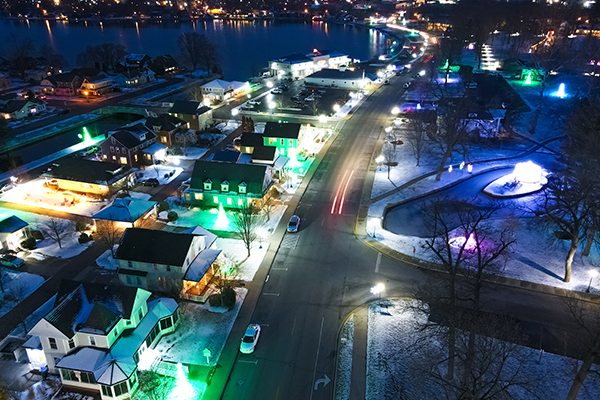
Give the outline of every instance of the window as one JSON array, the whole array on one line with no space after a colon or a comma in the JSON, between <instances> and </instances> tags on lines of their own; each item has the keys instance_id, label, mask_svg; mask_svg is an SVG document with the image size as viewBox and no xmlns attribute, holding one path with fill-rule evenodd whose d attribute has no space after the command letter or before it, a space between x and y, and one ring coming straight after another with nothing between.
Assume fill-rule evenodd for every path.
<instances>
[{"instance_id":1,"label":"window","mask_svg":"<svg viewBox=\"0 0 600 400\"><path fill-rule=\"evenodd\" d=\"M269 143L271 146L274 142L274 139L273 138L269 138Z\"/></svg>"},{"instance_id":2,"label":"window","mask_svg":"<svg viewBox=\"0 0 600 400\"><path fill-rule=\"evenodd\" d=\"M137 365L139 362L139 355L137 351L133 356L134 361Z\"/></svg>"},{"instance_id":3,"label":"window","mask_svg":"<svg viewBox=\"0 0 600 400\"><path fill-rule=\"evenodd\" d=\"M293 146L294 143L292 138L291 140L290 138L289 142L289 146Z\"/></svg>"},{"instance_id":4,"label":"window","mask_svg":"<svg viewBox=\"0 0 600 400\"><path fill-rule=\"evenodd\" d=\"M80 381L84 383L89 383L91 384L96 383L95 380L93 373L85 372L79 372L80 376Z\"/></svg>"},{"instance_id":5,"label":"window","mask_svg":"<svg viewBox=\"0 0 600 400\"><path fill-rule=\"evenodd\" d=\"M122 153L125 154L126 154L127 150L126 152L126 148L122 148Z\"/></svg>"},{"instance_id":6,"label":"window","mask_svg":"<svg viewBox=\"0 0 600 400\"><path fill-rule=\"evenodd\" d=\"M232 200L229 196L227 199L227 205L231 206L232 204Z\"/></svg>"},{"instance_id":7,"label":"window","mask_svg":"<svg viewBox=\"0 0 600 400\"><path fill-rule=\"evenodd\" d=\"M212 188L212 181L210 179L206 179L208 180L204 181L204 190L211 190Z\"/></svg>"},{"instance_id":8,"label":"window","mask_svg":"<svg viewBox=\"0 0 600 400\"><path fill-rule=\"evenodd\" d=\"M120 153L120 148L119 147L115 147L117 148L115 149L117 154Z\"/></svg>"},{"instance_id":9,"label":"window","mask_svg":"<svg viewBox=\"0 0 600 400\"><path fill-rule=\"evenodd\" d=\"M194 196L196 200L202 200L203 198L203 194L201 193L195 193Z\"/></svg>"},{"instance_id":10,"label":"window","mask_svg":"<svg viewBox=\"0 0 600 400\"><path fill-rule=\"evenodd\" d=\"M224 192L228 192L229 190L229 182L226 180L221 183L221 191Z\"/></svg>"},{"instance_id":11,"label":"window","mask_svg":"<svg viewBox=\"0 0 600 400\"><path fill-rule=\"evenodd\" d=\"M137 286L142 286L142 282L140 277L136 277L136 280Z\"/></svg>"},{"instance_id":12,"label":"window","mask_svg":"<svg viewBox=\"0 0 600 400\"><path fill-rule=\"evenodd\" d=\"M89 339L90 345L94 346L96 345L95 338L93 336L89 336Z\"/></svg>"},{"instance_id":13,"label":"window","mask_svg":"<svg viewBox=\"0 0 600 400\"><path fill-rule=\"evenodd\" d=\"M110 146L110 152L113 153L114 153L114 146Z\"/></svg>"},{"instance_id":14,"label":"window","mask_svg":"<svg viewBox=\"0 0 600 400\"><path fill-rule=\"evenodd\" d=\"M246 193L247 185L245 182L241 182L239 185L238 190L239 193Z\"/></svg>"},{"instance_id":15,"label":"window","mask_svg":"<svg viewBox=\"0 0 600 400\"><path fill-rule=\"evenodd\" d=\"M115 144L116 142L115 138L113 137L111 137L111 144Z\"/></svg>"},{"instance_id":16,"label":"window","mask_svg":"<svg viewBox=\"0 0 600 400\"><path fill-rule=\"evenodd\" d=\"M143 311L141 308L138 313L138 319L140 322L143 316Z\"/></svg>"},{"instance_id":17,"label":"window","mask_svg":"<svg viewBox=\"0 0 600 400\"><path fill-rule=\"evenodd\" d=\"M173 319L173 324L176 324L178 320L179 316L178 318L178 310L176 310L172 317Z\"/></svg>"},{"instance_id":18,"label":"window","mask_svg":"<svg viewBox=\"0 0 600 400\"><path fill-rule=\"evenodd\" d=\"M112 397L112 390L110 386L101 385L101 388L103 396Z\"/></svg>"},{"instance_id":19,"label":"window","mask_svg":"<svg viewBox=\"0 0 600 400\"><path fill-rule=\"evenodd\" d=\"M169 329L173 325L172 321L173 320L169 317L160 321L160 329L163 330Z\"/></svg>"},{"instance_id":20,"label":"window","mask_svg":"<svg viewBox=\"0 0 600 400\"><path fill-rule=\"evenodd\" d=\"M131 268L129 269L133 268L133 264L132 261L129 260L128 263L128 268Z\"/></svg>"},{"instance_id":21,"label":"window","mask_svg":"<svg viewBox=\"0 0 600 400\"><path fill-rule=\"evenodd\" d=\"M74 340L73 339L69 339L68 341L68 345L69 349L73 349L75 346Z\"/></svg>"},{"instance_id":22,"label":"window","mask_svg":"<svg viewBox=\"0 0 600 400\"><path fill-rule=\"evenodd\" d=\"M116 156L113 155L112 158L113 162L114 161L116 160Z\"/></svg>"},{"instance_id":23,"label":"window","mask_svg":"<svg viewBox=\"0 0 600 400\"><path fill-rule=\"evenodd\" d=\"M64 369L60 369L61 376L63 380L77 381L78 382L79 380L76 375L75 371Z\"/></svg>"},{"instance_id":24,"label":"window","mask_svg":"<svg viewBox=\"0 0 600 400\"><path fill-rule=\"evenodd\" d=\"M238 199L238 206L240 206L240 208L243 204L243 200L242 199Z\"/></svg>"},{"instance_id":25,"label":"window","mask_svg":"<svg viewBox=\"0 0 600 400\"><path fill-rule=\"evenodd\" d=\"M48 338L49 344L51 349L57 349L57 343L55 338Z\"/></svg>"},{"instance_id":26,"label":"window","mask_svg":"<svg viewBox=\"0 0 600 400\"><path fill-rule=\"evenodd\" d=\"M136 385L137 381L137 376L134 372L129 380L129 387L132 388Z\"/></svg>"},{"instance_id":27,"label":"window","mask_svg":"<svg viewBox=\"0 0 600 400\"><path fill-rule=\"evenodd\" d=\"M122 157L121 156L120 161L122 164L127 164L127 160L126 157Z\"/></svg>"},{"instance_id":28,"label":"window","mask_svg":"<svg viewBox=\"0 0 600 400\"><path fill-rule=\"evenodd\" d=\"M116 397L120 396L121 394L128 393L128 389L127 382L125 381L113 387L113 388L115 396Z\"/></svg>"},{"instance_id":29,"label":"window","mask_svg":"<svg viewBox=\"0 0 600 400\"><path fill-rule=\"evenodd\" d=\"M132 279L133 278L129 275L126 275L126 280L129 285L132 285L133 284Z\"/></svg>"},{"instance_id":30,"label":"window","mask_svg":"<svg viewBox=\"0 0 600 400\"><path fill-rule=\"evenodd\" d=\"M161 136L161 142L163 143L167 143L167 138L165 136Z\"/></svg>"},{"instance_id":31,"label":"window","mask_svg":"<svg viewBox=\"0 0 600 400\"><path fill-rule=\"evenodd\" d=\"M155 262L153 265L154 270L155 270L159 269L157 268L157 264Z\"/></svg>"}]
</instances>

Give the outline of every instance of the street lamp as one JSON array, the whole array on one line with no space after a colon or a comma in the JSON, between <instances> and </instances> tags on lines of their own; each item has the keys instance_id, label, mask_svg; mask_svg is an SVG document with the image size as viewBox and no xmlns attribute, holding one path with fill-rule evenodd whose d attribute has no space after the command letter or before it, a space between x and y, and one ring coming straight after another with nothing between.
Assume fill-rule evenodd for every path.
<instances>
[{"instance_id":1,"label":"street lamp","mask_svg":"<svg viewBox=\"0 0 600 400\"><path fill-rule=\"evenodd\" d=\"M341 108L339 104L335 104L333 107L333 109L335 112L339 112Z\"/></svg>"},{"instance_id":2,"label":"street lamp","mask_svg":"<svg viewBox=\"0 0 600 400\"><path fill-rule=\"evenodd\" d=\"M272 81L268 81L267 83L267 87L270 88L272 88L274 85Z\"/></svg>"},{"instance_id":3,"label":"street lamp","mask_svg":"<svg viewBox=\"0 0 600 400\"><path fill-rule=\"evenodd\" d=\"M372 228L372 237L376 238L376 229L377 227L380 223L380 218L374 217L372 218L370 218L368 222L368 226Z\"/></svg>"},{"instance_id":4,"label":"street lamp","mask_svg":"<svg viewBox=\"0 0 600 400\"><path fill-rule=\"evenodd\" d=\"M587 292L589 293L590 291L593 278L598 275L598 270L594 269L593 269L589 271L590 277L590 281L588 287L586 291Z\"/></svg>"},{"instance_id":5,"label":"street lamp","mask_svg":"<svg viewBox=\"0 0 600 400\"><path fill-rule=\"evenodd\" d=\"M327 117L324 115L320 115L319 118L319 122L323 124L327 122Z\"/></svg>"},{"instance_id":6,"label":"street lamp","mask_svg":"<svg viewBox=\"0 0 600 400\"><path fill-rule=\"evenodd\" d=\"M395 106L391 111L392 115L396 115L400 113L400 111L399 107Z\"/></svg>"},{"instance_id":7,"label":"street lamp","mask_svg":"<svg viewBox=\"0 0 600 400\"><path fill-rule=\"evenodd\" d=\"M256 233L259 239L259 249L262 249L262 243L263 239L265 236L265 231L263 227L260 227L256 229Z\"/></svg>"},{"instance_id":8,"label":"street lamp","mask_svg":"<svg viewBox=\"0 0 600 400\"><path fill-rule=\"evenodd\" d=\"M269 109L273 110L273 108L274 110L277 106L275 102L270 102L268 105Z\"/></svg>"},{"instance_id":9,"label":"street lamp","mask_svg":"<svg viewBox=\"0 0 600 400\"><path fill-rule=\"evenodd\" d=\"M384 284L380 283L370 289L370 291L372 294L379 295L379 306L381 309L381 294L385 289L385 288Z\"/></svg>"},{"instance_id":10,"label":"street lamp","mask_svg":"<svg viewBox=\"0 0 600 400\"><path fill-rule=\"evenodd\" d=\"M237 108L233 108L231 112L232 116L234 116L234 117L238 115L239 114L239 110Z\"/></svg>"},{"instance_id":11,"label":"street lamp","mask_svg":"<svg viewBox=\"0 0 600 400\"><path fill-rule=\"evenodd\" d=\"M375 160L377 164L377 169L378 169L380 165L384 162L385 158L383 155L379 155Z\"/></svg>"}]
</instances>

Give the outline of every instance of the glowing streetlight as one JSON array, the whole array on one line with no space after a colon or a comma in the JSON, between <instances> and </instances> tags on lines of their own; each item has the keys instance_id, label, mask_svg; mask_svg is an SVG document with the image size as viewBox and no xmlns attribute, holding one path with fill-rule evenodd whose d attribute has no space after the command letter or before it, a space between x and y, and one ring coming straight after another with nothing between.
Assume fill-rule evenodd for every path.
<instances>
[{"instance_id":1,"label":"glowing streetlight","mask_svg":"<svg viewBox=\"0 0 600 400\"><path fill-rule=\"evenodd\" d=\"M233 108L231 112L232 116L234 116L234 117L238 115L239 114L239 110L237 108Z\"/></svg>"},{"instance_id":2,"label":"glowing streetlight","mask_svg":"<svg viewBox=\"0 0 600 400\"><path fill-rule=\"evenodd\" d=\"M211 103L209 98L205 98L203 101L204 105L208 107L210 106L210 102Z\"/></svg>"},{"instance_id":3,"label":"glowing streetlight","mask_svg":"<svg viewBox=\"0 0 600 400\"><path fill-rule=\"evenodd\" d=\"M380 218L373 217L368 220L368 225L371 229L372 227L372 237L376 237L376 229L379 224L380 224Z\"/></svg>"},{"instance_id":4,"label":"glowing streetlight","mask_svg":"<svg viewBox=\"0 0 600 400\"><path fill-rule=\"evenodd\" d=\"M593 269L589 271L590 277L590 281L588 287L586 291L587 292L589 293L590 291L593 278L597 276L598 274L598 270L594 269Z\"/></svg>"},{"instance_id":5,"label":"glowing streetlight","mask_svg":"<svg viewBox=\"0 0 600 400\"><path fill-rule=\"evenodd\" d=\"M335 112L339 112L341 108L339 104L335 104L333 107L333 109Z\"/></svg>"},{"instance_id":6,"label":"glowing streetlight","mask_svg":"<svg viewBox=\"0 0 600 400\"><path fill-rule=\"evenodd\" d=\"M391 127L387 127L384 129L386 133L390 133L391 132L393 128L390 126Z\"/></svg>"},{"instance_id":7,"label":"glowing streetlight","mask_svg":"<svg viewBox=\"0 0 600 400\"><path fill-rule=\"evenodd\" d=\"M272 110L276 108L277 106L275 102L271 102L268 104L268 108Z\"/></svg>"},{"instance_id":8,"label":"glowing streetlight","mask_svg":"<svg viewBox=\"0 0 600 400\"><path fill-rule=\"evenodd\" d=\"M266 84L268 88L272 88L274 85L272 81L268 81L267 84Z\"/></svg>"},{"instance_id":9,"label":"glowing streetlight","mask_svg":"<svg viewBox=\"0 0 600 400\"><path fill-rule=\"evenodd\" d=\"M320 115L319 118L319 122L323 124L327 122L327 117L324 115Z\"/></svg>"},{"instance_id":10,"label":"glowing streetlight","mask_svg":"<svg viewBox=\"0 0 600 400\"><path fill-rule=\"evenodd\" d=\"M256 229L256 233L259 240L259 249L262 249L262 242L266 235L265 229L263 227L259 227Z\"/></svg>"},{"instance_id":11,"label":"glowing streetlight","mask_svg":"<svg viewBox=\"0 0 600 400\"><path fill-rule=\"evenodd\" d=\"M384 284L380 283L370 289L370 291L372 294L379 295L379 307L381 307L381 294L385 289L385 288Z\"/></svg>"},{"instance_id":12,"label":"glowing streetlight","mask_svg":"<svg viewBox=\"0 0 600 400\"><path fill-rule=\"evenodd\" d=\"M419 75L422 76L420 77L425 76L426 72L425 70L421 70L419 73Z\"/></svg>"},{"instance_id":13,"label":"glowing streetlight","mask_svg":"<svg viewBox=\"0 0 600 400\"><path fill-rule=\"evenodd\" d=\"M400 111L399 107L395 106L391 111L392 115L396 115L400 113Z\"/></svg>"}]
</instances>

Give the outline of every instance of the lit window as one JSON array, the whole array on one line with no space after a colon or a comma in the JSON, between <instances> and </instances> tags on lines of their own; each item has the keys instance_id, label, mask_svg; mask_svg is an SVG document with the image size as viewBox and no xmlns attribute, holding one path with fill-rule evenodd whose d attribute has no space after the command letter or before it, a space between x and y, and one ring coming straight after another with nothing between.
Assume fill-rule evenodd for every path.
<instances>
[{"instance_id":1,"label":"lit window","mask_svg":"<svg viewBox=\"0 0 600 400\"><path fill-rule=\"evenodd\" d=\"M194 196L196 200L202 200L203 198L203 194L201 193L195 193Z\"/></svg>"},{"instance_id":2,"label":"lit window","mask_svg":"<svg viewBox=\"0 0 600 400\"><path fill-rule=\"evenodd\" d=\"M212 188L212 181L210 179L206 179L208 180L204 181L204 190L211 190Z\"/></svg>"},{"instance_id":3,"label":"lit window","mask_svg":"<svg viewBox=\"0 0 600 400\"><path fill-rule=\"evenodd\" d=\"M243 200L242 199L238 199L238 206L242 206L243 202Z\"/></svg>"},{"instance_id":4,"label":"lit window","mask_svg":"<svg viewBox=\"0 0 600 400\"><path fill-rule=\"evenodd\" d=\"M238 189L239 193L246 193L247 188L247 184L245 182L241 182L239 185Z\"/></svg>"},{"instance_id":5,"label":"lit window","mask_svg":"<svg viewBox=\"0 0 600 400\"><path fill-rule=\"evenodd\" d=\"M213 198L214 203L217 204L218 204L218 198L219 197L215 196Z\"/></svg>"},{"instance_id":6,"label":"lit window","mask_svg":"<svg viewBox=\"0 0 600 400\"><path fill-rule=\"evenodd\" d=\"M167 138L164 136L161 137L161 142L163 143L167 143Z\"/></svg>"},{"instance_id":7,"label":"lit window","mask_svg":"<svg viewBox=\"0 0 600 400\"><path fill-rule=\"evenodd\" d=\"M232 205L232 199L231 198L227 198L227 205Z\"/></svg>"},{"instance_id":8,"label":"lit window","mask_svg":"<svg viewBox=\"0 0 600 400\"><path fill-rule=\"evenodd\" d=\"M290 139L289 142L289 146L293 146L293 139Z\"/></svg>"},{"instance_id":9,"label":"lit window","mask_svg":"<svg viewBox=\"0 0 600 400\"><path fill-rule=\"evenodd\" d=\"M225 180L221 184L221 191L224 192L228 192L229 190L229 182Z\"/></svg>"},{"instance_id":10,"label":"lit window","mask_svg":"<svg viewBox=\"0 0 600 400\"><path fill-rule=\"evenodd\" d=\"M127 164L127 160L126 157L122 157L121 156L120 161L122 164Z\"/></svg>"},{"instance_id":11,"label":"lit window","mask_svg":"<svg viewBox=\"0 0 600 400\"><path fill-rule=\"evenodd\" d=\"M271 146L274 142L274 139L273 138L269 138L269 143Z\"/></svg>"},{"instance_id":12,"label":"lit window","mask_svg":"<svg viewBox=\"0 0 600 400\"><path fill-rule=\"evenodd\" d=\"M112 157L113 161L116 160L116 156L113 155Z\"/></svg>"}]
</instances>

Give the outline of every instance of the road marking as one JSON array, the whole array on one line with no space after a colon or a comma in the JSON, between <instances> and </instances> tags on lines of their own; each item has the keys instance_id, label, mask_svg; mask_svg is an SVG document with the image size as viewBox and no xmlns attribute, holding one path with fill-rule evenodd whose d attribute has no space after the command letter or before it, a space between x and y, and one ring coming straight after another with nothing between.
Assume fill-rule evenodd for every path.
<instances>
[{"instance_id":1,"label":"road marking","mask_svg":"<svg viewBox=\"0 0 600 400\"><path fill-rule=\"evenodd\" d=\"M271 268L274 270L282 270L287 271L288 269L289 268L276 267Z\"/></svg>"},{"instance_id":2,"label":"road marking","mask_svg":"<svg viewBox=\"0 0 600 400\"><path fill-rule=\"evenodd\" d=\"M295 248L297 245L300 238L300 234L286 234L283 239L281 243L281 247L284 248Z\"/></svg>"},{"instance_id":3,"label":"road marking","mask_svg":"<svg viewBox=\"0 0 600 400\"><path fill-rule=\"evenodd\" d=\"M280 294L278 293L263 293L263 295L275 296L279 297Z\"/></svg>"},{"instance_id":4,"label":"road marking","mask_svg":"<svg viewBox=\"0 0 600 400\"><path fill-rule=\"evenodd\" d=\"M333 202L331 210L331 214L335 213L334 212L338 197L342 186L348 172L348 170L346 170L336 192L336 195Z\"/></svg>"},{"instance_id":5,"label":"road marking","mask_svg":"<svg viewBox=\"0 0 600 400\"><path fill-rule=\"evenodd\" d=\"M277 390L276 394L276 398L275 399L277 400L279 397L280 387L278 387Z\"/></svg>"},{"instance_id":6,"label":"road marking","mask_svg":"<svg viewBox=\"0 0 600 400\"><path fill-rule=\"evenodd\" d=\"M251 360L239 359L238 362L245 363L247 363L257 365L258 361L259 360Z\"/></svg>"},{"instance_id":7,"label":"road marking","mask_svg":"<svg viewBox=\"0 0 600 400\"><path fill-rule=\"evenodd\" d=\"M266 278L265 283L268 282L270 275L268 274Z\"/></svg>"},{"instance_id":8,"label":"road marking","mask_svg":"<svg viewBox=\"0 0 600 400\"><path fill-rule=\"evenodd\" d=\"M262 328L264 326L269 327L270 325L271 324L261 323L257 325L260 325Z\"/></svg>"},{"instance_id":9,"label":"road marking","mask_svg":"<svg viewBox=\"0 0 600 400\"><path fill-rule=\"evenodd\" d=\"M295 318L293 324L291 334L292 337L294 334L296 323L297 320Z\"/></svg>"},{"instance_id":10,"label":"road marking","mask_svg":"<svg viewBox=\"0 0 600 400\"><path fill-rule=\"evenodd\" d=\"M327 386L327 384L331 382L330 378L326 375L324 375L324 378L322 378L316 381L314 386L314 390L318 390L318 388L319 384L323 383L323 387Z\"/></svg>"},{"instance_id":11,"label":"road marking","mask_svg":"<svg viewBox=\"0 0 600 400\"><path fill-rule=\"evenodd\" d=\"M375 269L375 272L377 273L379 272L380 262L381 264L382 255L381 253L378 253Z\"/></svg>"},{"instance_id":12,"label":"road marking","mask_svg":"<svg viewBox=\"0 0 600 400\"><path fill-rule=\"evenodd\" d=\"M324 321L324 315L322 318L319 337L317 350L314 367L312 380L311 384L311 388L314 388L315 384L316 370L320 351L320 347L322 336ZM314 390L311 390L310 399L311 400L312 400L313 396Z\"/></svg>"},{"instance_id":13,"label":"road marking","mask_svg":"<svg viewBox=\"0 0 600 400\"><path fill-rule=\"evenodd\" d=\"M340 205L338 214L341 214L342 212L343 206L345 199L346 194L348 186L352 178L354 171L353 169L346 183L343 193L342 198L340 202Z\"/></svg>"}]
</instances>

